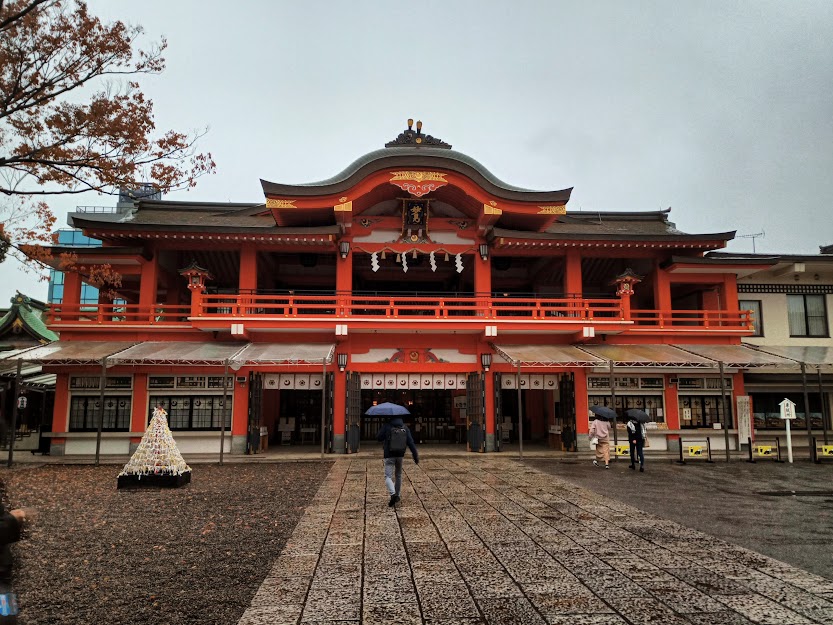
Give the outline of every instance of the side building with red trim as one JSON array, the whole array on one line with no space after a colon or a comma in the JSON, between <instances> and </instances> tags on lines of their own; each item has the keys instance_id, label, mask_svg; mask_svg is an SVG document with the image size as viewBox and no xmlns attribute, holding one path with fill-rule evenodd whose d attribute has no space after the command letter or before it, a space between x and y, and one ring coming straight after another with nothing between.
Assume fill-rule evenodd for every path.
<instances>
[{"instance_id":1,"label":"side building with red trim","mask_svg":"<svg viewBox=\"0 0 833 625\"><path fill-rule=\"evenodd\" d=\"M423 443L458 444L474 452L493 452L524 440L561 448L564 427L586 434L591 405L614 405L622 418L631 407L648 412L651 445L662 449L679 443L680 436L713 431L715 423L730 426L735 397L744 395L743 370L772 362L740 341L752 333L750 312L739 309L737 280L771 261L757 258L707 258L706 253L724 248L735 232L684 234L669 221L669 212L569 211L571 189L540 191L519 188L499 180L480 163L410 125L383 148L363 156L329 180L300 185L262 181L264 202L239 204L142 200L113 212L75 212L69 223L104 244L98 248L53 248L54 259L73 251L81 268L110 264L121 275L117 303L80 304L83 273L66 274L63 301L51 308L49 326L61 340L27 355L57 377L52 433L52 453L128 453L138 441L157 402L166 408L182 453L257 452L265 445L311 444L333 453L355 453L363 440L373 439L380 422L363 414L372 404L389 400L409 407L411 427ZM734 434L714 443L738 446ZM722 385L729 397L717 402Z\"/></svg>"}]
</instances>

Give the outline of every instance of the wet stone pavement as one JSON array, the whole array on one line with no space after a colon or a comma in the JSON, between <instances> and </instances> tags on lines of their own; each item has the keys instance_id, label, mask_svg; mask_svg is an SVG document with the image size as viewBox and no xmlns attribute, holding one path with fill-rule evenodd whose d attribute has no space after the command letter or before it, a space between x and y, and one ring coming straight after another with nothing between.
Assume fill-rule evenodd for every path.
<instances>
[{"instance_id":1,"label":"wet stone pavement","mask_svg":"<svg viewBox=\"0 0 833 625\"><path fill-rule=\"evenodd\" d=\"M790 625L833 622L833 581L660 518L507 459L425 459L417 466L406 460L400 504L389 509L381 460L337 460L238 625L340 624L471 625L477 624L628 625L656 624L737 625L745 624Z\"/></svg>"}]
</instances>

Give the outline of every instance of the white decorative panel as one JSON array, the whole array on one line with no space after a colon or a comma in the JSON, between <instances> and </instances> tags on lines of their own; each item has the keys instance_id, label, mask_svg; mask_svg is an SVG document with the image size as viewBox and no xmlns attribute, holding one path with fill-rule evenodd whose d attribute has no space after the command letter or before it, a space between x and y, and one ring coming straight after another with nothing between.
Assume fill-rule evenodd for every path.
<instances>
[{"instance_id":1,"label":"white decorative panel","mask_svg":"<svg viewBox=\"0 0 833 625\"><path fill-rule=\"evenodd\" d=\"M445 381L446 380L445 375L441 374L435 374L433 377L433 389L442 389L446 388Z\"/></svg>"},{"instance_id":2,"label":"white decorative panel","mask_svg":"<svg viewBox=\"0 0 833 625\"><path fill-rule=\"evenodd\" d=\"M314 390L322 390L324 384L322 375L309 375L310 381L309 379L310 388Z\"/></svg>"},{"instance_id":3,"label":"white decorative panel","mask_svg":"<svg viewBox=\"0 0 833 625\"><path fill-rule=\"evenodd\" d=\"M432 374L421 374L420 387L425 390L428 390L432 388L433 378Z\"/></svg>"},{"instance_id":4,"label":"white decorative panel","mask_svg":"<svg viewBox=\"0 0 833 625\"><path fill-rule=\"evenodd\" d=\"M515 375L503 375L502 378L501 387L505 389L515 389Z\"/></svg>"},{"instance_id":5,"label":"white decorative panel","mask_svg":"<svg viewBox=\"0 0 833 625\"><path fill-rule=\"evenodd\" d=\"M397 374L397 388L401 389L405 389L409 388L408 378L408 374Z\"/></svg>"},{"instance_id":6,"label":"white decorative panel","mask_svg":"<svg viewBox=\"0 0 833 625\"><path fill-rule=\"evenodd\" d=\"M278 389L280 382L280 374L264 374L263 385L264 389Z\"/></svg>"},{"instance_id":7,"label":"white decorative panel","mask_svg":"<svg viewBox=\"0 0 833 625\"><path fill-rule=\"evenodd\" d=\"M421 378L420 374L409 374L409 389L417 389L421 388Z\"/></svg>"},{"instance_id":8,"label":"white decorative panel","mask_svg":"<svg viewBox=\"0 0 833 625\"><path fill-rule=\"evenodd\" d=\"M453 389L457 388L457 374L446 374L445 379L445 387L448 389Z\"/></svg>"},{"instance_id":9,"label":"white decorative panel","mask_svg":"<svg viewBox=\"0 0 833 625\"><path fill-rule=\"evenodd\" d=\"M554 390L558 388L558 375L544 375L544 385L545 389L550 390Z\"/></svg>"},{"instance_id":10,"label":"white decorative panel","mask_svg":"<svg viewBox=\"0 0 833 625\"><path fill-rule=\"evenodd\" d=\"M540 390L544 389L544 375L535 374L530 376L530 388L534 390Z\"/></svg>"},{"instance_id":11,"label":"white decorative panel","mask_svg":"<svg viewBox=\"0 0 833 625\"><path fill-rule=\"evenodd\" d=\"M385 389L395 389L397 386L397 378L396 374L385 374Z\"/></svg>"},{"instance_id":12,"label":"white decorative panel","mask_svg":"<svg viewBox=\"0 0 833 625\"><path fill-rule=\"evenodd\" d=\"M295 388L299 390L308 390L310 386L310 376L307 374L295 374Z\"/></svg>"},{"instance_id":13,"label":"white decorative panel","mask_svg":"<svg viewBox=\"0 0 833 625\"><path fill-rule=\"evenodd\" d=\"M371 390L373 387L373 376L369 374L361 374L361 388L364 390Z\"/></svg>"},{"instance_id":14,"label":"white decorative panel","mask_svg":"<svg viewBox=\"0 0 833 625\"><path fill-rule=\"evenodd\" d=\"M373 388L378 390L384 388L384 374L373 374Z\"/></svg>"},{"instance_id":15,"label":"white decorative panel","mask_svg":"<svg viewBox=\"0 0 833 625\"><path fill-rule=\"evenodd\" d=\"M467 378L466 374L458 374L457 377L457 388L464 389L467 387Z\"/></svg>"},{"instance_id":16,"label":"white decorative panel","mask_svg":"<svg viewBox=\"0 0 833 625\"><path fill-rule=\"evenodd\" d=\"M294 384L294 374L280 374L280 388L285 390L294 389L295 385Z\"/></svg>"}]
</instances>

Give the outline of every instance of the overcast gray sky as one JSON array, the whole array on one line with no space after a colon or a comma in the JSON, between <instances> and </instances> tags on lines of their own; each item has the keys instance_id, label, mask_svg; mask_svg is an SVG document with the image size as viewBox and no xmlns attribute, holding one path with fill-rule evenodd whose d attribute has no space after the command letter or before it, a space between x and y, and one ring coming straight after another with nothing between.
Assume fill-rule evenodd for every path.
<instances>
[{"instance_id":1,"label":"overcast gray sky","mask_svg":"<svg viewBox=\"0 0 833 625\"><path fill-rule=\"evenodd\" d=\"M159 129L188 130L210 126L201 148L213 153L219 171L191 191L171 194L166 199L189 201L263 201L259 179L292 183L316 181L334 175L362 154L381 147L404 129L407 117L423 120L425 132L445 140L512 185L547 190L575 187L569 206L572 210L654 210L672 207L671 218L681 230L694 233L738 230L738 234L767 233L755 243L758 252L818 253L818 245L833 243L833 0L671 2L426 0L419 2L353 0L346 2L171 0L89 0L91 10L102 17L144 25L149 40L165 35L169 43L166 73L141 82L155 104ZM47 284L21 272L15 260L0 264L0 302L7 303L16 289L45 300ZM94 196L54 199L61 226L75 204L113 205L113 198ZM739 238L728 249L752 252L752 240Z\"/></svg>"}]
</instances>

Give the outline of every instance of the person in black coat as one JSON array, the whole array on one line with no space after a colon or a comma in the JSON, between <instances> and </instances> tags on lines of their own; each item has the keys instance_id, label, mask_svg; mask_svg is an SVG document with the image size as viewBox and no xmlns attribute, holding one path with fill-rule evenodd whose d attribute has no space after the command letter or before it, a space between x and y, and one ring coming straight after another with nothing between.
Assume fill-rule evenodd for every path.
<instances>
[{"instance_id":1,"label":"person in black coat","mask_svg":"<svg viewBox=\"0 0 833 625\"><path fill-rule=\"evenodd\" d=\"M640 472L644 472L644 452L645 432L643 424L632 417L627 424L627 430L630 447L630 456L631 462L629 466L630 469L635 469L635 463L638 456L640 468Z\"/></svg>"},{"instance_id":2,"label":"person in black coat","mask_svg":"<svg viewBox=\"0 0 833 625\"><path fill-rule=\"evenodd\" d=\"M390 450L390 436L393 428L405 428L407 438L407 448L411 451L415 464L420 463L417 449L410 431L399 416L394 416L378 431L377 440L383 442L385 482L390 496L389 506L393 507L400 499L402 468L405 451L398 452Z\"/></svg>"},{"instance_id":3,"label":"person in black coat","mask_svg":"<svg viewBox=\"0 0 833 625\"><path fill-rule=\"evenodd\" d=\"M10 545L22 538L28 525L34 520L35 512L31 509L23 508L7 511L0 500L0 625L15 625L17 621L18 606L16 594L12 591L12 580L13 558ZM5 492L2 484L0 482L0 492Z\"/></svg>"}]
</instances>

